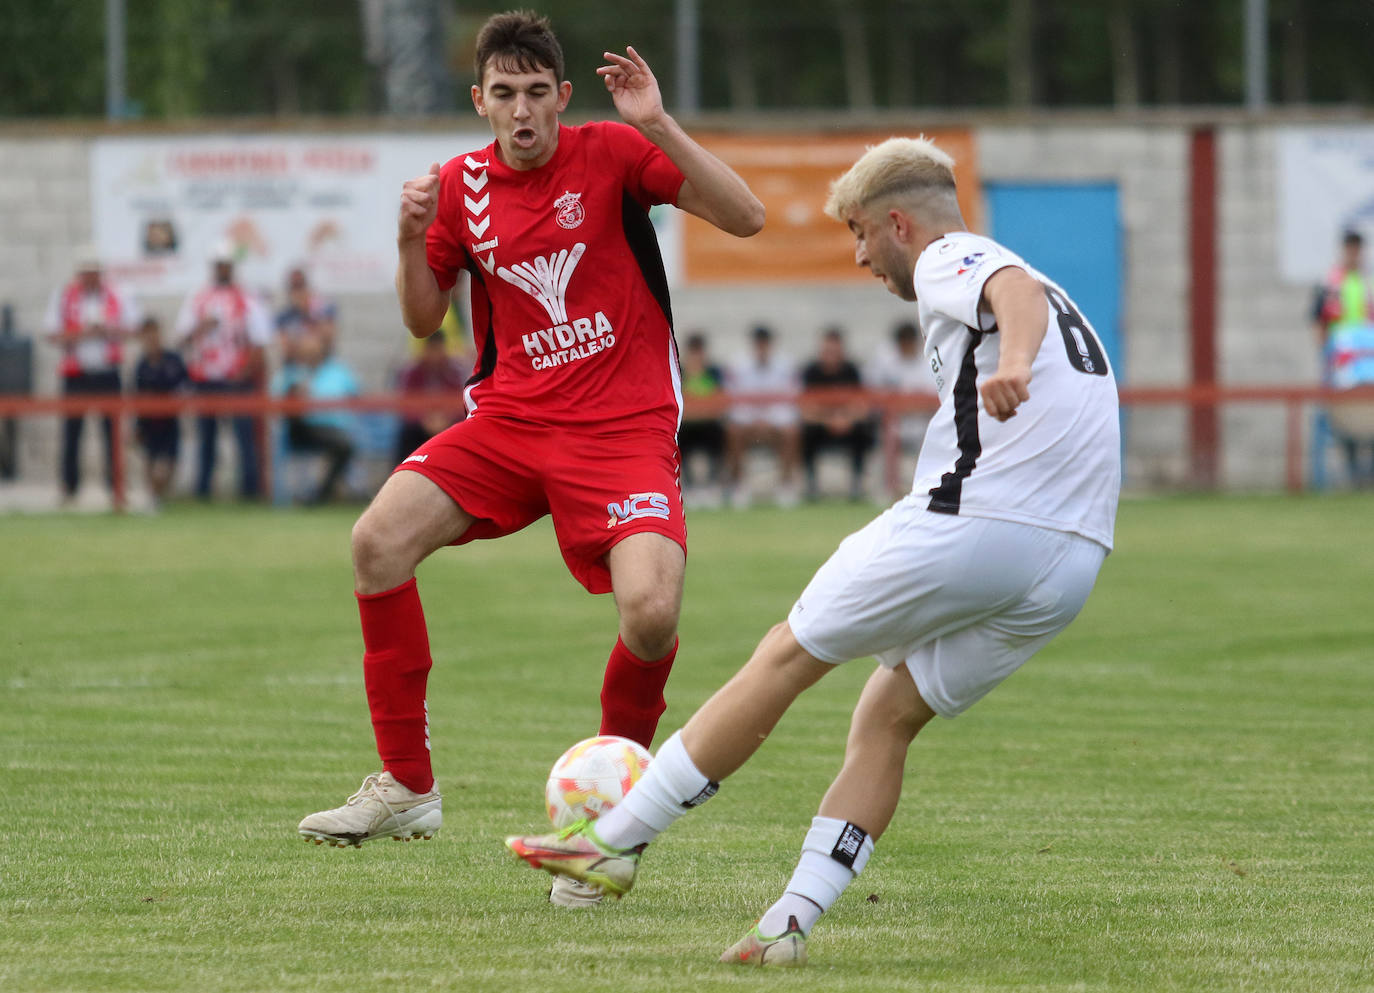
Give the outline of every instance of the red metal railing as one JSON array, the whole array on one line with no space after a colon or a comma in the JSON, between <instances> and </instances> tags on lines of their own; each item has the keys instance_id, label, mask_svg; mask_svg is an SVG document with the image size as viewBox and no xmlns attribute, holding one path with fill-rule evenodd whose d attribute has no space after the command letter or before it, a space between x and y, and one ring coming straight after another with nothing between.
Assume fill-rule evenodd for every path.
<instances>
[{"instance_id":1,"label":"red metal railing","mask_svg":"<svg viewBox=\"0 0 1374 993\"><path fill-rule=\"evenodd\" d=\"M192 394L163 397L126 395L104 397L0 396L0 418L30 418L46 416L107 415L117 418L119 429L113 432L114 492L116 505L122 503L127 479L124 469L129 421L135 416L173 416L190 414L241 415L270 418L294 416L311 410L346 410L356 412L422 412L435 408L435 396L380 393L344 399L316 400L249 394ZM1303 409L1312 406L1327 407L1350 403L1374 403L1374 386L1343 390L1312 386L1248 386L1143 387L1120 390L1122 407L1181 407L1193 415L1237 404L1280 405L1285 409L1285 484L1293 493L1303 490ZM860 401L871 407L880 418L882 443L890 473L896 464L899 444L898 419L905 413L934 411L937 402L933 396L862 390L849 391L831 390L793 396L736 398L725 394L686 400L686 415L699 417L723 414L732 404L783 400L821 407ZM1193 465L1200 460L1217 464L1217 452L1191 451ZM264 452L264 489L271 493L271 461ZM889 478L888 482L898 489L900 481Z\"/></svg>"}]
</instances>

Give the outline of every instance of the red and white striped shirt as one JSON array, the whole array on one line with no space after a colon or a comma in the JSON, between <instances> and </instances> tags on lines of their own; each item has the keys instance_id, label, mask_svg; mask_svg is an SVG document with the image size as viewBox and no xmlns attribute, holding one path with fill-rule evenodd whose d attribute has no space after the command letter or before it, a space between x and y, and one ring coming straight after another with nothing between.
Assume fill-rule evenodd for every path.
<instances>
[{"instance_id":1,"label":"red and white striped shirt","mask_svg":"<svg viewBox=\"0 0 1374 993\"><path fill-rule=\"evenodd\" d=\"M177 336L187 344L187 363L191 379L196 382L227 382L241 379L255 347L266 347L271 339L271 317L262 302L236 285L213 285L200 290L185 299L176 323ZM214 322L199 337L193 338L193 334L205 319Z\"/></svg>"},{"instance_id":2,"label":"red and white striped shirt","mask_svg":"<svg viewBox=\"0 0 1374 993\"><path fill-rule=\"evenodd\" d=\"M58 370L64 378L84 373L118 371L122 360L122 338L136 328L140 315L133 298L119 287L102 280L96 289L90 289L79 277L53 293L49 303L45 323L48 333L59 341L65 351ZM105 329L107 334L87 337L86 332L96 327Z\"/></svg>"}]
</instances>

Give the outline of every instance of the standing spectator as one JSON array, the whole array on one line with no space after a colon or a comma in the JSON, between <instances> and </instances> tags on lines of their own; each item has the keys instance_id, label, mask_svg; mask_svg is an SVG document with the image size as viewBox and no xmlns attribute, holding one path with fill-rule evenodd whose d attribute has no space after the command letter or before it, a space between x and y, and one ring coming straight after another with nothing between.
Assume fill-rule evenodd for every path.
<instances>
[{"instance_id":1,"label":"standing spectator","mask_svg":"<svg viewBox=\"0 0 1374 993\"><path fill-rule=\"evenodd\" d=\"M891 341L882 346L869 365L866 377L867 385L872 389L888 393L935 398L934 381L928 362L921 350L918 326L913 321L902 321L893 329ZM926 412L904 412L897 421L898 448L903 452L918 452L931 416Z\"/></svg>"},{"instance_id":2,"label":"standing spectator","mask_svg":"<svg viewBox=\"0 0 1374 993\"><path fill-rule=\"evenodd\" d=\"M279 352L284 363L296 362L295 344L309 331L320 335L327 351L332 354L336 340L336 307L333 302L315 293L309 284L307 273L303 267L295 266L288 271L285 285L286 297L284 306L276 313L275 322Z\"/></svg>"},{"instance_id":3,"label":"standing spectator","mask_svg":"<svg viewBox=\"0 0 1374 993\"><path fill-rule=\"evenodd\" d=\"M418 357L402 369L398 377L398 391L406 395L434 395L435 405L423 410L408 409L403 412L395 462L401 463L424 442L448 427L464 419L467 413L462 400L462 390L472 370L461 360L449 353L447 333L441 328L424 340Z\"/></svg>"},{"instance_id":4,"label":"standing spectator","mask_svg":"<svg viewBox=\"0 0 1374 993\"><path fill-rule=\"evenodd\" d=\"M678 433L682 476L685 488L694 486L693 455L700 452L707 460L707 484L718 483L725 445L724 427L719 412L702 415L685 415ZM709 357L706 338L698 332L689 336L681 358L682 389L685 400L704 399L718 395L723 391L724 373Z\"/></svg>"},{"instance_id":5,"label":"standing spectator","mask_svg":"<svg viewBox=\"0 0 1374 993\"><path fill-rule=\"evenodd\" d=\"M59 370L64 396L117 396L121 391L122 341L138 323L138 307L132 297L106 279L95 247L83 247L78 253L75 277L51 295L45 323L49 339L63 350ZM80 452L85 416L84 412L64 418L61 455L61 484L64 503L73 501L79 488L81 463ZM106 481L113 491L113 418L105 415L101 420L104 443Z\"/></svg>"},{"instance_id":6,"label":"standing spectator","mask_svg":"<svg viewBox=\"0 0 1374 993\"><path fill-rule=\"evenodd\" d=\"M774 351L772 330L760 324L751 331L751 353L732 366L726 378L726 391L736 402L729 408L726 427L726 471L733 506L743 507L749 504L749 488L743 477L744 458L750 448L758 444L772 449L778 458L781 480L776 501L782 506L794 506L798 501L796 478L800 455L799 411L794 398L800 391L796 369L790 359ZM747 402L752 398L766 398L767 402Z\"/></svg>"},{"instance_id":7,"label":"standing spectator","mask_svg":"<svg viewBox=\"0 0 1374 993\"><path fill-rule=\"evenodd\" d=\"M233 248L225 243L215 248L212 259L213 283L185 299L175 328L187 351L189 373L195 392L207 395L249 395L262 390L266 372L265 349L271 338L270 318L262 302L235 282ZM246 499L256 499L261 493L256 418L238 413L230 419L240 455L240 494ZM213 414L203 414L197 418L198 460L195 493L201 499L209 499L217 456L218 418Z\"/></svg>"},{"instance_id":8,"label":"standing spectator","mask_svg":"<svg viewBox=\"0 0 1374 993\"><path fill-rule=\"evenodd\" d=\"M1312 311L1312 318L1319 349L1326 350L1333 330L1343 325L1369 323L1374 313L1374 286L1364 270L1363 253L1363 237L1357 230L1347 230L1342 237L1340 258L1316 291Z\"/></svg>"},{"instance_id":9,"label":"standing spectator","mask_svg":"<svg viewBox=\"0 0 1374 993\"><path fill-rule=\"evenodd\" d=\"M313 505L323 504L334 498L338 487L355 454L356 420L350 412L343 410L311 410L287 418L287 445L293 452L322 453L326 459L324 474L308 501ZM360 392L358 381L350 367L329 352L326 336L318 331L309 331L294 343L298 361L283 367L277 376L273 392L280 395L321 400L357 396Z\"/></svg>"},{"instance_id":10,"label":"standing spectator","mask_svg":"<svg viewBox=\"0 0 1374 993\"><path fill-rule=\"evenodd\" d=\"M840 448L848 455L851 473L849 493L851 501L862 498L864 472L867 455L873 444L874 436L871 406L862 399L847 398L835 401L808 399L803 408L802 451L808 499L813 500L819 496L816 472L817 457L823 449ZM862 388L862 378L858 367L847 355L843 332L838 328L829 328L823 335L818 356L805 367L802 374L803 387L809 393L832 391L852 392Z\"/></svg>"},{"instance_id":11,"label":"standing spectator","mask_svg":"<svg viewBox=\"0 0 1374 993\"><path fill-rule=\"evenodd\" d=\"M1362 377L1364 364L1351 361L1363 352L1374 327L1374 284L1364 270L1363 238L1359 232L1349 229L1343 235L1340 259L1316 291L1312 316L1321 357L1323 385L1345 388L1368 383ZM1364 487L1374 483L1374 440L1369 431L1370 416L1366 405L1335 405L1325 413L1325 423L1343 450L1352 485ZM1368 466L1360 456L1363 448L1370 449L1372 458Z\"/></svg>"},{"instance_id":12,"label":"standing spectator","mask_svg":"<svg viewBox=\"0 0 1374 993\"><path fill-rule=\"evenodd\" d=\"M146 480L151 497L153 509L157 509L166 498L174 474L180 447L180 420L176 415L138 416L135 423L136 437L144 452ZM134 389L140 395L171 395L185 388L188 381L188 371L180 355L164 347L160 324L154 316L144 317L139 329L141 352L134 372Z\"/></svg>"}]
</instances>

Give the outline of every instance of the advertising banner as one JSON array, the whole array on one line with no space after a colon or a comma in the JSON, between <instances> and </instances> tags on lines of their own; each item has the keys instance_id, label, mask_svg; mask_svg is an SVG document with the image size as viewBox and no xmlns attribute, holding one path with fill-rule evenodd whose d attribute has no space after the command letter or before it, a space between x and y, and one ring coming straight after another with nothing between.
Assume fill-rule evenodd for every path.
<instances>
[{"instance_id":1,"label":"advertising banner","mask_svg":"<svg viewBox=\"0 0 1374 993\"><path fill-rule=\"evenodd\" d=\"M326 293L391 292L394 277L396 212L401 185L437 162L490 144L489 131L459 133L304 136L261 134L97 138L91 155L90 186L96 246L112 275L143 295L181 295L206 283L212 254L226 242L233 246L242 283L259 291L277 291L289 267L304 266L314 286ZM821 213L829 184L869 146L889 137L887 132L823 135L799 133L704 135L701 142L739 171L767 206L768 221L763 233L741 240L668 206L651 211L670 283L851 281L866 278L854 265L850 232ZM928 134L956 158L964 219L977 226L980 200L974 139L966 129L938 129Z\"/></svg>"},{"instance_id":2,"label":"advertising banner","mask_svg":"<svg viewBox=\"0 0 1374 993\"><path fill-rule=\"evenodd\" d=\"M489 131L466 134L329 136L241 135L97 139L93 146L90 180L96 246L112 274L143 294L182 294L207 282L210 258L219 244L232 243L243 284L260 290L277 289L290 266L304 265L316 287L325 292L390 292L394 275L396 218L401 184L457 153L490 144Z\"/></svg>"},{"instance_id":3,"label":"advertising banner","mask_svg":"<svg viewBox=\"0 0 1374 993\"><path fill-rule=\"evenodd\" d=\"M1276 133L1278 216L1278 249L1280 272L1285 281L1311 284L1321 280L1337 259L1341 234L1349 228L1361 232L1368 243L1374 243L1374 127L1343 126L1281 128Z\"/></svg>"},{"instance_id":4,"label":"advertising banner","mask_svg":"<svg viewBox=\"0 0 1374 993\"><path fill-rule=\"evenodd\" d=\"M737 239L692 216L684 219L684 278L691 283L730 282L841 282L872 278L854 265L854 240L847 229L822 213L831 181L848 169L867 148L895 135L893 131L829 135L799 132L701 136L702 144L741 174L767 208L765 229L749 239ZM978 228L980 195L975 139L967 129L927 129L924 134L955 159L961 209L969 227Z\"/></svg>"}]
</instances>

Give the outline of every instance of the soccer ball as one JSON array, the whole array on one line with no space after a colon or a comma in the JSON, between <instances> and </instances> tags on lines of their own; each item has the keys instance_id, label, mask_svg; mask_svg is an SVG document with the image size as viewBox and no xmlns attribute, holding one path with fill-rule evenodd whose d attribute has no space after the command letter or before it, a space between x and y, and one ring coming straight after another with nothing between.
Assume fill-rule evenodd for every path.
<instances>
[{"instance_id":1,"label":"soccer ball","mask_svg":"<svg viewBox=\"0 0 1374 993\"><path fill-rule=\"evenodd\" d=\"M562 829L582 819L594 819L617 804L645 772L651 760L651 752L634 741L618 736L602 735L580 741L567 750L553 765L546 784L545 797L548 814L555 827Z\"/></svg>"}]
</instances>

